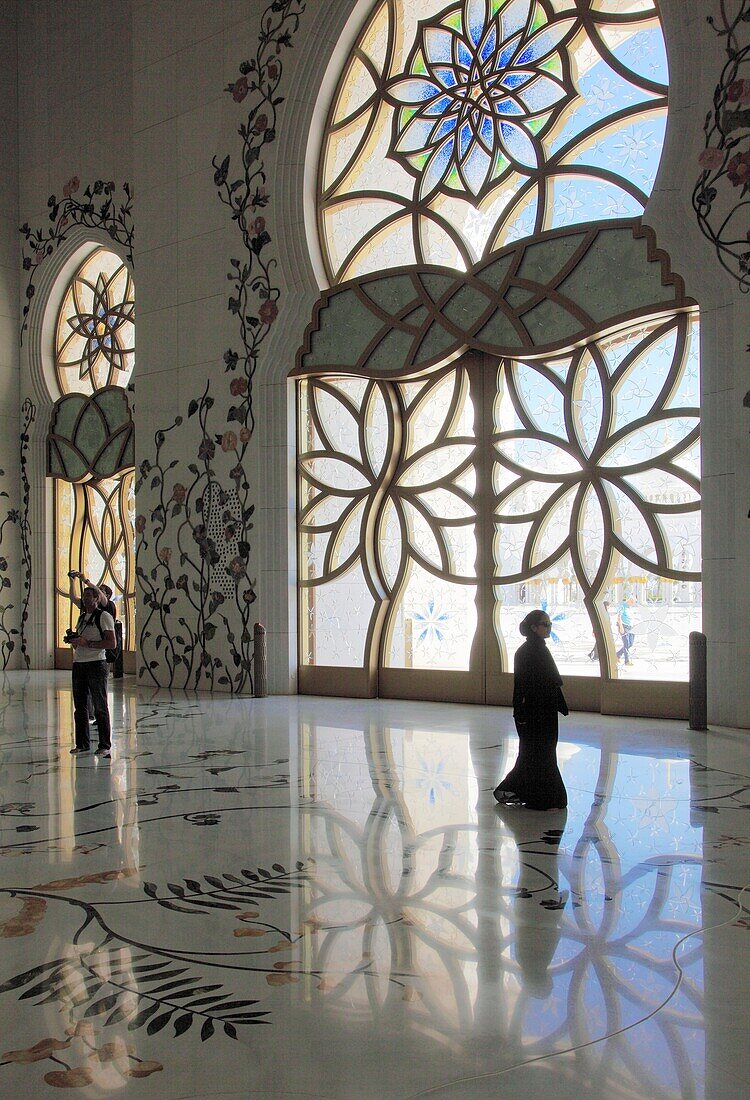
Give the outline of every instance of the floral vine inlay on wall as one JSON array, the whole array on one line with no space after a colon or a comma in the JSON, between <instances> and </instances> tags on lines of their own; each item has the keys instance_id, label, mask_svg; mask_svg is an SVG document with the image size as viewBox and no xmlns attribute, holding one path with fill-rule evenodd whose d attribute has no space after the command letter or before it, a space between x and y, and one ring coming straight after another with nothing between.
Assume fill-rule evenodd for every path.
<instances>
[{"instance_id":1,"label":"floral vine inlay on wall","mask_svg":"<svg viewBox=\"0 0 750 1100\"><path fill-rule=\"evenodd\" d=\"M32 563L30 541L31 532L29 519L30 501L30 485L27 468L28 462L27 454L30 438L30 429L36 417L37 406L27 397L22 406L23 423L20 438L20 465L22 488L22 506L19 517L21 541L22 567L24 594L21 610L20 637L20 649L26 669L30 667L30 660L27 650L26 625L29 615L28 610L31 596L32 576Z\"/></svg>"},{"instance_id":2,"label":"floral vine inlay on wall","mask_svg":"<svg viewBox=\"0 0 750 1100\"><path fill-rule=\"evenodd\" d=\"M263 12L255 57L241 63L239 78L225 88L238 105L249 99L248 118L237 128L242 141L241 167L234 173L231 154L213 157L214 180L221 201L228 207L242 237L243 257L230 259L228 309L238 319L241 347L223 352L225 371L233 375L228 387L230 402L221 432L208 424L215 401L209 379L202 394L190 400L186 415L154 433L155 457L141 462L136 492L145 487L157 496L153 508L137 515L137 576L146 610L140 632L142 663L138 673L167 686L222 687L233 693L253 690L251 605L256 601L255 583L248 571L254 503L244 467L255 424L253 383L260 350L279 314L280 290L273 279L276 262L267 252L271 239L263 212L270 202L263 152L276 138L277 110L284 98L277 94L283 73L282 50L290 47L305 6L301 0L275 0ZM183 467L179 458L169 459L169 444L176 444L179 428L199 424L199 433L192 446L181 439L177 455L194 445L195 460ZM226 642L227 658L216 655L212 643L218 632ZM224 454L231 466L223 480L217 466ZM147 553L155 559L148 569L142 564Z\"/></svg>"},{"instance_id":3,"label":"floral vine inlay on wall","mask_svg":"<svg viewBox=\"0 0 750 1100\"><path fill-rule=\"evenodd\" d=\"M127 181L122 186L126 199L118 205L114 198L116 187L114 181L97 180L85 188L82 199L74 198L80 189L80 178L74 175L64 186L62 200L53 194L48 197L49 217L52 227L46 231L42 228L33 231L27 221L19 228L26 242L22 268L29 273L22 316L21 340L28 325L28 314L36 289L34 281L36 270L66 239L72 227L78 225L93 229L103 230L125 249L127 260L132 266L134 229L132 215L132 189Z\"/></svg>"},{"instance_id":4,"label":"floral vine inlay on wall","mask_svg":"<svg viewBox=\"0 0 750 1100\"><path fill-rule=\"evenodd\" d=\"M19 634L19 628L10 625L6 620L8 613L13 611L15 605L11 603L2 603L0 607L0 666L3 670L7 669L10 657L16 646L16 638ZM5 517L0 523L0 549L2 549L5 535L5 530L8 525L12 527L20 522L20 511L16 509L9 509ZM0 591L4 591L11 589L11 580L9 574L9 563L7 558L3 553L0 557ZM1 491L0 498L7 499L9 495L6 491ZM0 468L0 476L5 476L5 471Z\"/></svg>"},{"instance_id":5,"label":"floral vine inlay on wall","mask_svg":"<svg viewBox=\"0 0 750 1100\"><path fill-rule=\"evenodd\" d=\"M28 449L30 438L30 429L36 417L37 407L28 397L22 405L22 425L19 439L20 445L20 471L22 494L21 507L9 509L0 524L0 550L3 544L6 528L19 526L23 596L18 627L11 625L12 617L8 615L16 608L14 603L0 603L0 669L5 670L16 647L17 639L25 668L30 668L30 660L27 649L26 628L32 585L31 532L29 517L30 505L30 484L28 474ZM4 552L0 557L0 592L12 591L11 566ZM8 492L1 491L0 498L8 498ZM4 471L0 469L0 476L4 476Z\"/></svg>"},{"instance_id":6,"label":"floral vine inlay on wall","mask_svg":"<svg viewBox=\"0 0 750 1100\"><path fill-rule=\"evenodd\" d=\"M729 17L727 0L721 0L719 20L708 17L708 22L724 40L727 57L714 93L713 106L704 123L705 147L698 159L703 170L693 192L693 205L702 232L714 244L720 264L737 279L743 292L750 290L750 0L739 0L735 16Z\"/></svg>"}]
</instances>

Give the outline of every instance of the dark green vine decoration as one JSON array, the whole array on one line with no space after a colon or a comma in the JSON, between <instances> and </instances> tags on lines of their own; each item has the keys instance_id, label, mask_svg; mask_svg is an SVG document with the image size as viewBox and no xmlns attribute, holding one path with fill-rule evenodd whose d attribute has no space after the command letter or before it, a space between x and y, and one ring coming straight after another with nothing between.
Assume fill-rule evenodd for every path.
<instances>
[{"instance_id":1,"label":"dark green vine decoration","mask_svg":"<svg viewBox=\"0 0 750 1100\"><path fill-rule=\"evenodd\" d=\"M46 231L42 228L33 231L27 222L19 228L25 239L23 269L29 273L22 316L21 341L28 326L28 314L36 289L34 280L37 269L66 239L74 225L105 231L111 238L125 249L127 260L132 266L134 229L132 215L132 192L128 182L123 183L122 188L125 194L125 201L118 204L114 197L116 186L114 181L97 180L85 188L81 199L73 197L80 191L80 178L74 175L64 186L62 200L53 193L48 199L49 217L52 227Z\"/></svg>"},{"instance_id":2,"label":"dark green vine decoration","mask_svg":"<svg viewBox=\"0 0 750 1100\"><path fill-rule=\"evenodd\" d=\"M724 38L727 57L714 93L712 110L707 114L704 126L705 146L699 157L702 173L694 188L692 201L701 231L713 243L720 263L736 279L744 293L750 292L750 0L740 0L734 18L727 13L727 0L720 0L720 20L709 17L707 21L717 34ZM722 188L725 200L716 202ZM727 182L733 190L726 191Z\"/></svg>"},{"instance_id":3,"label":"dark green vine decoration","mask_svg":"<svg viewBox=\"0 0 750 1100\"><path fill-rule=\"evenodd\" d=\"M228 278L233 284L227 307L239 322L241 349L228 348L223 355L225 372L232 374L224 431L216 432L208 422L214 401L209 380L201 396L189 401L186 418L180 416L154 436L155 458L141 463L136 491L145 486L158 497L152 511L137 515L136 574L147 611L140 633L140 649L144 659L138 673L163 686L223 687L234 693L253 690L251 605L256 601L255 581L247 574L254 509L244 463L254 430L253 384L260 351L278 316L280 291L273 277L277 261L267 255L271 239L263 212L270 202L263 152L277 137L277 111L284 98L277 94L283 73L282 50L290 48L306 5L300 0L275 0L263 12L255 57L241 62L239 78L225 88L237 104L250 100L247 118L237 129L242 141L241 167L234 171L231 154L212 158L215 185L242 237L242 258L231 258ZM175 430L194 417L200 428L194 460L183 467L178 458L168 462L168 443L176 444ZM212 655L212 642L219 630L229 649L229 661ZM214 464L219 449L233 463L223 483ZM156 562L148 571L140 564L149 550ZM174 620L178 599L191 610Z\"/></svg>"},{"instance_id":4,"label":"dark green vine decoration","mask_svg":"<svg viewBox=\"0 0 750 1100\"><path fill-rule=\"evenodd\" d=\"M30 668L30 660L27 649L26 626L28 622L32 583L32 563L30 543L31 530L29 518L30 504L30 485L27 468L28 464L27 454L30 438L30 429L36 417L37 406L27 397L22 404L23 427L20 436L20 468L22 488L22 506L19 518L21 542L21 563L23 579L24 595L21 607L20 636L20 649L26 669Z\"/></svg>"},{"instance_id":5,"label":"dark green vine decoration","mask_svg":"<svg viewBox=\"0 0 750 1100\"><path fill-rule=\"evenodd\" d=\"M8 617L15 607L14 603L0 604L0 669L6 670L18 639L25 668L29 668L30 664L25 633L29 615L28 611L31 593L32 577L32 564L30 544L31 531L29 518L30 504L30 485L28 475L28 448L30 440L30 428L36 417L37 409L34 403L27 397L22 406L23 421L20 436L20 471L22 491L22 508L9 509L0 524L0 549L8 526L19 528L21 548L21 566L24 594L21 606L20 627L12 626ZM7 556L3 555L0 559L0 592L12 589ZM6 491L1 491L0 498L8 499L9 495ZM0 469L0 476L4 476L4 471Z\"/></svg>"},{"instance_id":6,"label":"dark green vine decoration","mask_svg":"<svg viewBox=\"0 0 750 1100\"><path fill-rule=\"evenodd\" d=\"M16 638L20 633L18 628L10 625L5 619L14 608L14 603L0 604L0 664L3 671L7 669L8 663L16 645ZM0 550L6 535L6 528L9 524L13 527L20 522L20 509L9 509L6 515L0 524ZM9 567L7 557L0 555L0 591L11 589L11 581L8 575ZM7 499L9 495L6 491L1 491L0 498ZM0 476L4 476L6 472L0 468Z\"/></svg>"}]
</instances>

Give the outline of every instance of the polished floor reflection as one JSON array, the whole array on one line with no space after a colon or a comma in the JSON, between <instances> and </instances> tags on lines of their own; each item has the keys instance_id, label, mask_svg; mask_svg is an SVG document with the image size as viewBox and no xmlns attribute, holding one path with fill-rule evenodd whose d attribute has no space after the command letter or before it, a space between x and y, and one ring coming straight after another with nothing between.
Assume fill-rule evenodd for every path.
<instances>
[{"instance_id":1,"label":"polished floor reflection","mask_svg":"<svg viewBox=\"0 0 750 1100\"><path fill-rule=\"evenodd\" d=\"M61 673L4 674L0 744L0 1003L3 1018L0 1083L3 1095L40 1096L55 1088L77 1088L83 1096L318 1098L507 1097L726 1098L750 1093L750 1023L750 733L726 730L690 734L683 723L572 715L562 723L559 757L570 800L568 811L543 813L495 806L491 791L517 751L508 709L304 698L232 700L137 689L130 680L113 688L113 760L72 756L70 677Z\"/></svg>"}]
</instances>

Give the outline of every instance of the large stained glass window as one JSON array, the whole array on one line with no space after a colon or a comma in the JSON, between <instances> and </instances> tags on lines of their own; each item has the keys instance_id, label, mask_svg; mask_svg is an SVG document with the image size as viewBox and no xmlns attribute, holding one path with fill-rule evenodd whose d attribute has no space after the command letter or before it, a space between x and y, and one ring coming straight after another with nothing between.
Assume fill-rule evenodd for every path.
<instances>
[{"instance_id":1,"label":"large stained glass window","mask_svg":"<svg viewBox=\"0 0 750 1100\"><path fill-rule=\"evenodd\" d=\"M474 674L471 698L481 698L492 675L512 669L518 622L534 606L549 611L556 662L566 675L604 680L686 681L689 631L701 628L700 543L699 343L697 311L641 217L656 178L667 118L667 65L658 9L650 0L381 0L373 5L339 74L318 156L317 245L327 283L298 358L300 666L368 669L367 691L406 683L401 673Z\"/></svg>"},{"instance_id":2,"label":"large stained glass window","mask_svg":"<svg viewBox=\"0 0 750 1100\"><path fill-rule=\"evenodd\" d=\"M330 106L318 173L319 236L325 269L331 284L370 271L417 262L462 269L512 241L567 224L640 216L654 184L666 127L667 60L656 6L649 0L461 0L446 4L428 0L380 0L373 8L346 63Z\"/></svg>"},{"instance_id":3,"label":"large stained glass window","mask_svg":"<svg viewBox=\"0 0 750 1100\"><path fill-rule=\"evenodd\" d=\"M133 281L127 265L114 252L98 248L81 263L66 288L55 325L54 369L58 395L48 439L48 472L55 478L56 614L56 640L78 615L69 600L68 570L79 570L97 584L108 584L113 590L123 628L125 651L135 649L134 501L132 420L126 390L135 365L135 307Z\"/></svg>"}]
</instances>

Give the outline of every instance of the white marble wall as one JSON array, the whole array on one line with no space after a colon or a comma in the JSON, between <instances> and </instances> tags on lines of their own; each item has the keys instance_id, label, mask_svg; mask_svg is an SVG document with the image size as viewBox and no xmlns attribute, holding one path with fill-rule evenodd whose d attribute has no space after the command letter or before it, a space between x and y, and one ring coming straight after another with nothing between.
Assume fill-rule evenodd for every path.
<instances>
[{"instance_id":1,"label":"white marble wall","mask_svg":"<svg viewBox=\"0 0 750 1100\"><path fill-rule=\"evenodd\" d=\"M153 456L153 433L173 421L211 378L218 394L229 384L221 362L225 348L238 345L237 325L227 310L227 262L242 246L213 185L212 155L241 152L236 130L244 112L223 89L238 76L238 62L255 54L262 0L82 0L28 0L22 5L19 163L21 220L45 218L47 196L75 173L84 181L102 176L134 183L136 234L135 270L138 308L137 461ZM672 108L664 161L646 218L702 309L704 339L705 621L710 657L710 717L713 722L750 726L750 646L746 625L750 618L750 520L750 416L741 403L749 384L747 303L730 277L723 275L709 244L699 234L690 205L705 112L709 109L723 52L704 20L718 5L714 0L662 0L672 78ZM257 427L247 466L256 505L251 564L259 596L252 614L268 628L270 688L274 693L294 690L296 660L293 519L293 418L287 377L319 290L306 242L305 213L311 199L304 164L320 123L314 107L331 58L340 53L353 0L309 0L294 50L285 52L278 141L265 150L271 202L265 214L278 263L282 313L263 349L256 380ZM45 593L35 591L35 661L42 665L49 654ZM183 433L185 462L195 441L187 430ZM150 506L145 493L138 511Z\"/></svg>"}]
</instances>

